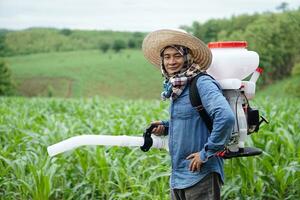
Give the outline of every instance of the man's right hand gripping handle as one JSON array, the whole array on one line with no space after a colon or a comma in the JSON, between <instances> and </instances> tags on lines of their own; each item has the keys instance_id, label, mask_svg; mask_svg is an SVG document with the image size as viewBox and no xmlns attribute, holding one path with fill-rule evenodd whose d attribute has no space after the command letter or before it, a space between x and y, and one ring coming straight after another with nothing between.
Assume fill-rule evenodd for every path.
<instances>
[{"instance_id":1,"label":"man's right hand gripping handle","mask_svg":"<svg viewBox=\"0 0 300 200\"><path fill-rule=\"evenodd\" d=\"M152 131L153 134L157 136L163 136L168 135L168 127L166 127L162 121L155 121L151 122L151 125L155 125L158 127L155 127Z\"/></svg>"}]
</instances>

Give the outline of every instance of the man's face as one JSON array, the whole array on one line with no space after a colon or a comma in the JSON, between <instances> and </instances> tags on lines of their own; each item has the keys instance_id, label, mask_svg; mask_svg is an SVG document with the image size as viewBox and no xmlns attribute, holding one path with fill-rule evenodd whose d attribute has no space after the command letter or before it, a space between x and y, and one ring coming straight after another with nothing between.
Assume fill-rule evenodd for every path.
<instances>
[{"instance_id":1,"label":"man's face","mask_svg":"<svg viewBox=\"0 0 300 200\"><path fill-rule=\"evenodd\" d=\"M163 63L168 74L171 75L175 73L176 72L180 71L183 66L184 62L184 57L175 49L171 47L169 47L165 49L163 53Z\"/></svg>"}]
</instances>

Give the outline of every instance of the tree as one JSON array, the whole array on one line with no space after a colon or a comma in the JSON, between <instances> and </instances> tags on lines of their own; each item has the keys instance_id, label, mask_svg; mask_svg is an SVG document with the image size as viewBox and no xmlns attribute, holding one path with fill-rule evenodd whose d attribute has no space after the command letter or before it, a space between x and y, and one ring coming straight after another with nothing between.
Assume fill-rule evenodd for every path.
<instances>
[{"instance_id":1,"label":"tree","mask_svg":"<svg viewBox=\"0 0 300 200\"><path fill-rule=\"evenodd\" d=\"M72 34L72 30L68 29L64 28L66 29L63 29L59 32L63 35L68 36Z\"/></svg>"},{"instance_id":2,"label":"tree","mask_svg":"<svg viewBox=\"0 0 300 200\"><path fill-rule=\"evenodd\" d=\"M142 43L145 36L145 34L140 32L134 32L133 35L133 37L135 41L136 48L141 48L142 47Z\"/></svg>"},{"instance_id":3,"label":"tree","mask_svg":"<svg viewBox=\"0 0 300 200\"><path fill-rule=\"evenodd\" d=\"M128 48L136 48L136 41L133 39L129 39L128 42Z\"/></svg>"},{"instance_id":4,"label":"tree","mask_svg":"<svg viewBox=\"0 0 300 200\"><path fill-rule=\"evenodd\" d=\"M4 34L0 34L0 56L5 56L5 52L6 54L5 49L5 35Z\"/></svg>"},{"instance_id":5,"label":"tree","mask_svg":"<svg viewBox=\"0 0 300 200\"><path fill-rule=\"evenodd\" d=\"M106 43L108 42L104 42L100 44L99 47L102 51L104 53L106 53L110 47L110 44Z\"/></svg>"},{"instance_id":6,"label":"tree","mask_svg":"<svg viewBox=\"0 0 300 200\"><path fill-rule=\"evenodd\" d=\"M286 11L288 8L288 3L284 2L283 2L278 6L276 8L277 10Z\"/></svg>"},{"instance_id":7,"label":"tree","mask_svg":"<svg viewBox=\"0 0 300 200\"><path fill-rule=\"evenodd\" d=\"M9 95L13 94L13 90L14 86L13 82L11 78L11 72L8 68L6 62L2 61L0 61L0 96L7 95Z\"/></svg>"},{"instance_id":8,"label":"tree","mask_svg":"<svg viewBox=\"0 0 300 200\"><path fill-rule=\"evenodd\" d=\"M115 40L112 47L116 52L120 52L119 51L126 48L126 43L122 40Z\"/></svg>"},{"instance_id":9,"label":"tree","mask_svg":"<svg viewBox=\"0 0 300 200\"><path fill-rule=\"evenodd\" d=\"M253 49L261 55L260 60L260 65L266 67L265 72L269 75L263 76L267 83L273 80L280 79L290 75L292 68L295 63L296 56L300 54L300 44L296 41L300 41L300 34L299 36L300 29L299 25L290 20L292 19L298 21L300 20L300 12L296 12L292 13L270 14L262 16L252 24L248 26L244 34L247 39L249 45L249 49Z\"/></svg>"}]
</instances>

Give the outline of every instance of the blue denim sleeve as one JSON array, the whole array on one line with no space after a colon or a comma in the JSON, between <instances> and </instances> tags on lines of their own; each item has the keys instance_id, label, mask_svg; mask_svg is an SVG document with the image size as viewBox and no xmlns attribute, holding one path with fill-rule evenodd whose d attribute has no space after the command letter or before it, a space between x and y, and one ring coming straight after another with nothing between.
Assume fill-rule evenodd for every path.
<instances>
[{"instance_id":1,"label":"blue denim sleeve","mask_svg":"<svg viewBox=\"0 0 300 200\"><path fill-rule=\"evenodd\" d=\"M234 114L231 109L229 104L226 99L223 95L219 85L216 81L212 79L208 76L201 76L197 81L197 85L200 97L203 105L205 109L213 121L213 128L207 142L204 147L200 152L200 157L203 162L205 162L217 152L224 149L225 145L228 141L231 135L235 122Z\"/></svg>"}]
</instances>

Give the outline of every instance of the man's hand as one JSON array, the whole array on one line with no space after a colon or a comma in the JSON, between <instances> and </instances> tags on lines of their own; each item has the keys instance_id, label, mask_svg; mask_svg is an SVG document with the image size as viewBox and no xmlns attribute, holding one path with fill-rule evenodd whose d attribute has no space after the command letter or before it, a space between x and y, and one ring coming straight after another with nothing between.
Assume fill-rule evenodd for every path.
<instances>
[{"instance_id":1,"label":"man's hand","mask_svg":"<svg viewBox=\"0 0 300 200\"><path fill-rule=\"evenodd\" d=\"M189 170L193 172L198 171L200 171L201 167L203 163L203 162L200 158L200 154L198 151L197 153L193 153L189 155L186 159L189 160L191 159L189 166Z\"/></svg>"},{"instance_id":2,"label":"man's hand","mask_svg":"<svg viewBox=\"0 0 300 200\"><path fill-rule=\"evenodd\" d=\"M155 121L150 124L154 125L158 125L157 127L152 130L152 133L157 136L160 136L164 134L165 129L164 124L163 126L161 121Z\"/></svg>"}]
</instances>

